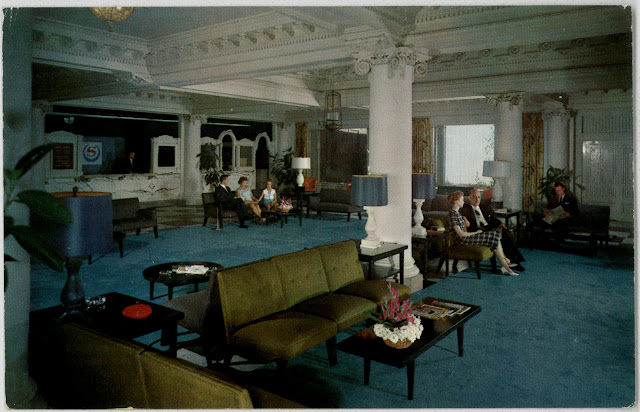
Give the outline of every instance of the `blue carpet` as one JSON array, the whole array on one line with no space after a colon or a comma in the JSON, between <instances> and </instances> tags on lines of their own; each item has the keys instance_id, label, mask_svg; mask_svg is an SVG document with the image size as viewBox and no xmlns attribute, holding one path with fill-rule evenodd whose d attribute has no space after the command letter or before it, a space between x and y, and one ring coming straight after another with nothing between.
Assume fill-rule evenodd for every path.
<instances>
[{"instance_id":1,"label":"blue carpet","mask_svg":"<svg viewBox=\"0 0 640 412\"><path fill-rule=\"evenodd\" d=\"M267 365L253 373L254 378L309 406L335 408L465 408L534 407L538 408L625 407L635 403L634 294L633 249L609 247L593 259L573 254L523 249L527 270L517 278L485 273L481 281L468 269L414 294L414 301L428 295L481 305L483 310L465 326L465 357L458 357L456 334L450 335L416 360L415 400L406 400L407 371L372 362L370 386L363 386L363 360L354 356L339 352L339 363L334 367L328 367L325 345L320 345L290 361L286 376L277 375L274 365ZM115 290L148 300L148 284L141 275L143 269L153 264L178 260L209 260L228 266L342 239L364 237L364 221L353 220L348 223L342 217L324 216L320 219L305 219L302 228L290 221L282 230L279 225L255 226L243 231L231 223L222 231L214 231L211 227L190 227L160 232L160 239L154 239L152 233L125 238L125 257L121 260L116 249L89 265L85 263L81 268L82 280L88 296ZM35 264L32 271L32 305L42 307L57 305L65 277ZM338 336L339 341L360 328L354 327ZM164 293L160 284L156 293Z\"/></svg>"}]
</instances>

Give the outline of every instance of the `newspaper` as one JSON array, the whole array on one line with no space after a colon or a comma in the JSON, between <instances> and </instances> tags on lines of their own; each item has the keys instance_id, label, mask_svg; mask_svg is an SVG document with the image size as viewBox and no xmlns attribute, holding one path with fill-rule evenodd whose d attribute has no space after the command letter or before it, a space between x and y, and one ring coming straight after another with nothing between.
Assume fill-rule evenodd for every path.
<instances>
[{"instance_id":1,"label":"newspaper","mask_svg":"<svg viewBox=\"0 0 640 412\"><path fill-rule=\"evenodd\" d=\"M566 217L564 214L564 209L560 206L557 207L553 209L545 209L545 211L549 213L548 216L544 217L543 220L550 225Z\"/></svg>"}]
</instances>

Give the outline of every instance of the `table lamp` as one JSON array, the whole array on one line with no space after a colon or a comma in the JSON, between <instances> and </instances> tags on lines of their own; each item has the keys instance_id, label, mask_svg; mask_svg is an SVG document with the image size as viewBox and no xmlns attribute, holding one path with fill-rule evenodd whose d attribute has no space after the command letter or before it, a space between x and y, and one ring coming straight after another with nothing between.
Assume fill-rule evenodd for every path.
<instances>
[{"instance_id":1,"label":"table lamp","mask_svg":"<svg viewBox=\"0 0 640 412\"><path fill-rule=\"evenodd\" d=\"M59 198L71 210L73 221L69 224L54 224L48 221L40 220L32 215L32 224L40 230L49 238L51 242L65 258L65 264L67 271L67 279L61 294L61 302L65 310L65 315L82 312L86 307L84 290L80 281L79 270L83 259L93 255L108 252L113 245L112 222L112 193L100 192L78 192L75 187L73 192L65 192L51 193L54 197Z\"/></svg>"},{"instance_id":2,"label":"table lamp","mask_svg":"<svg viewBox=\"0 0 640 412\"><path fill-rule=\"evenodd\" d=\"M494 178L495 183L492 192L492 197L494 201L503 201L502 196L503 196L501 184L500 182L501 178L509 176L510 162L506 161L484 161L483 166L483 176L490 177Z\"/></svg>"},{"instance_id":3,"label":"table lamp","mask_svg":"<svg viewBox=\"0 0 640 412\"><path fill-rule=\"evenodd\" d=\"M361 241L360 249L374 249L378 247L382 244L376 233L375 211L377 207L388 205L387 190L387 175L352 175L351 198L351 203L358 206L362 206L367 213L367 221L365 225L365 230L368 236Z\"/></svg>"},{"instance_id":4,"label":"table lamp","mask_svg":"<svg viewBox=\"0 0 640 412\"><path fill-rule=\"evenodd\" d=\"M416 211L414 215L415 226L412 229L412 235L422 236L426 235L426 230L422 225L424 218L422 210L422 206L426 199L429 201L436 197L436 188L435 175L428 173L412 173L412 196L416 206Z\"/></svg>"},{"instance_id":5,"label":"table lamp","mask_svg":"<svg viewBox=\"0 0 640 412\"><path fill-rule=\"evenodd\" d=\"M300 188L304 185L304 181L303 170L311 168L310 162L310 158L306 157L292 157L292 168L298 170L298 174L296 182Z\"/></svg>"}]
</instances>

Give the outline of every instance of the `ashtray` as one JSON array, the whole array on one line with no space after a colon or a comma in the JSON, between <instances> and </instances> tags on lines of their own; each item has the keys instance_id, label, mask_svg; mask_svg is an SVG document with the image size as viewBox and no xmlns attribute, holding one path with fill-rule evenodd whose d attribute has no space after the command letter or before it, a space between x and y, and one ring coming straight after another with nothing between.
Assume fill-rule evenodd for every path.
<instances>
[{"instance_id":1,"label":"ashtray","mask_svg":"<svg viewBox=\"0 0 640 412\"><path fill-rule=\"evenodd\" d=\"M99 310L104 309L104 306L106 302L106 296L99 295L99 296L92 297L85 299L85 302L88 310Z\"/></svg>"},{"instance_id":2,"label":"ashtray","mask_svg":"<svg viewBox=\"0 0 640 412\"><path fill-rule=\"evenodd\" d=\"M143 304L139 304L128 305L122 312L123 316L131 319L135 319L139 320L144 319L151 315L153 309L149 305Z\"/></svg>"}]
</instances>

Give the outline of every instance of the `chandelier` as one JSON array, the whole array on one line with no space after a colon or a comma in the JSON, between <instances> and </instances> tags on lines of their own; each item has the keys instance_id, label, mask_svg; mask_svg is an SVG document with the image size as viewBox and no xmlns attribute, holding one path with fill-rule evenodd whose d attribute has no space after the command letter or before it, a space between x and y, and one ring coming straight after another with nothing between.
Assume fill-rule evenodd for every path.
<instances>
[{"instance_id":1,"label":"chandelier","mask_svg":"<svg viewBox=\"0 0 640 412\"><path fill-rule=\"evenodd\" d=\"M109 32L113 31L112 24L120 22L126 19L131 15L134 10L134 7L89 7L90 12L101 20L109 23Z\"/></svg>"},{"instance_id":2,"label":"chandelier","mask_svg":"<svg viewBox=\"0 0 640 412\"><path fill-rule=\"evenodd\" d=\"M328 130L333 131L337 130L341 128L341 123L342 119L341 112L341 94L335 91L331 91L327 93L325 100L325 128Z\"/></svg>"}]
</instances>

